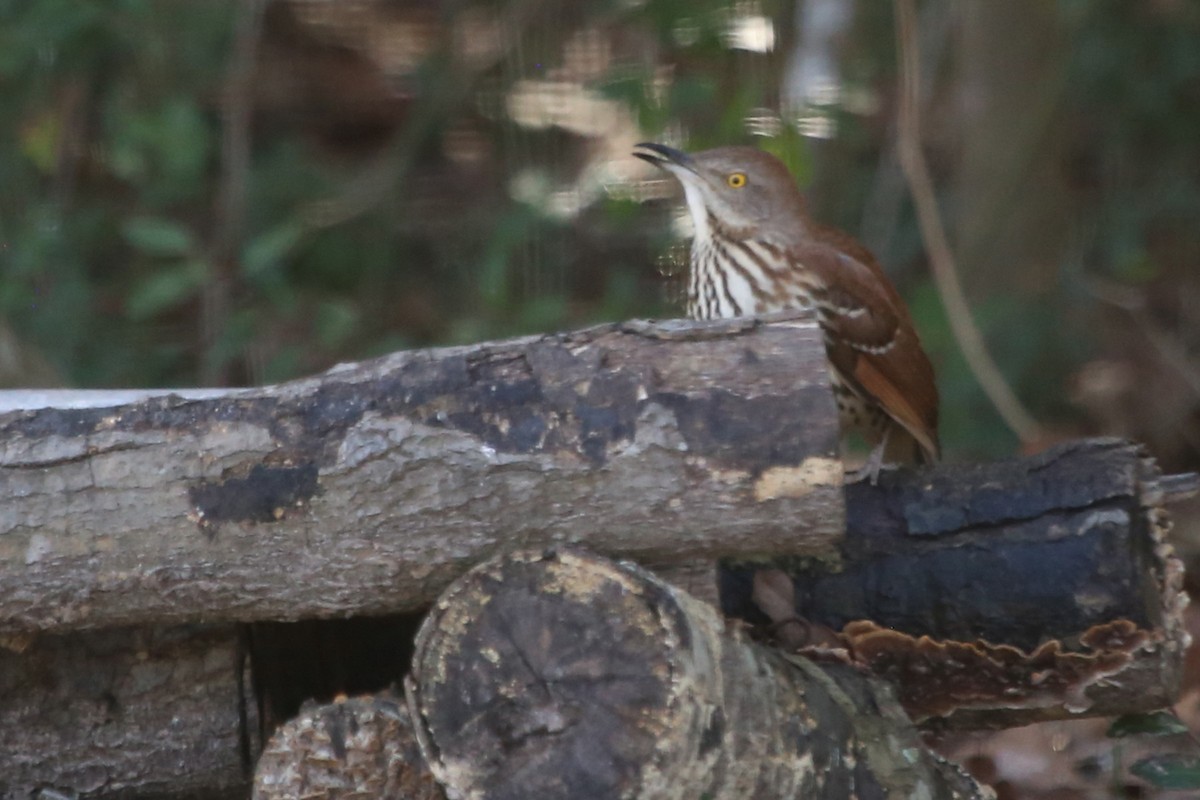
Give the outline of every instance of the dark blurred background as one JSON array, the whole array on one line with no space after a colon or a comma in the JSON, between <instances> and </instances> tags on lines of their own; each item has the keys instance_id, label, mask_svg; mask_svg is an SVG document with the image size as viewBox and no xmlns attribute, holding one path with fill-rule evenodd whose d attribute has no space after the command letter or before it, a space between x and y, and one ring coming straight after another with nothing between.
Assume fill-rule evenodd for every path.
<instances>
[{"instance_id":1,"label":"dark blurred background","mask_svg":"<svg viewBox=\"0 0 1200 800\"><path fill-rule=\"evenodd\" d=\"M1021 446L982 394L957 348L930 273L895 150L896 50L891 3L844 0L608 0L599 2L314 0L0 0L0 385L95 387L239 385L279 381L395 349L473 341L637 316L676 316L682 251L673 187L628 153L647 138L690 148L752 142L785 158L807 190L817 217L854 233L876 252L906 297L937 370L943 401L942 438L950 459L997 457ZM1200 5L1192 0L928 0L920 5L924 144L969 305L1006 380L1042 428L1026 450L1066 437L1103 433L1140 439L1169 471L1200 469Z\"/></svg>"}]
</instances>

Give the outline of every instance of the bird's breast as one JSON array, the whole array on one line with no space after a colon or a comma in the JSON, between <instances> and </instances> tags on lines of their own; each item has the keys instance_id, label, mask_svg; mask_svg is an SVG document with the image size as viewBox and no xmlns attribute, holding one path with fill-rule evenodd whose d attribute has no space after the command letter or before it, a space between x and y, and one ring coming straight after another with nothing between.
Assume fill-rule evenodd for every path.
<instances>
[{"instance_id":1,"label":"bird's breast","mask_svg":"<svg viewBox=\"0 0 1200 800\"><path fill-rule=\"evenodd\" d=\"M783 250L769 243L750 239L729 239L716 236L697 236L693 241L688 289L688 316L698 319L714 319L812 307L814 286L806 271L791 263Z\"/></svg>"}]
</instances>

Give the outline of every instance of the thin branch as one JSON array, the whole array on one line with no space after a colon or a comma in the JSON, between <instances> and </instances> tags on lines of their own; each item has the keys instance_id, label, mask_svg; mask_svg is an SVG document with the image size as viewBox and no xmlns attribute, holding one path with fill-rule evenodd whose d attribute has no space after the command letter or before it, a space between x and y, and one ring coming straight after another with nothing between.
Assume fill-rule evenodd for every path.
<instances>
[{"instance_id":1,"label":"thin branch","mask_svg":"<svg viewBox=\"0 0 1200 800\"><path fill-rule=\"evenodd\" d=\"M248 175L250 167L250 127L254 90L253 75L266 0L245 0L236 11L233 47L224 84L221 104L222 126L222 161L216 200L215 223L210 246L210 255L214 276L203 296L202 322L205 353L209 352L215 340L225 328L230 313L231 293L237 259L243 240ZM202 371L205 383L224 384L228 382L228 370L206 363Z\"/></svg>"},{"instance_id":2,"label":"thin branch","mask_svg":"<svg viewBox=\"0 0 1200 800\"><path fill-rule=\"evenodd\" d=\"M864 242L875 253L886 251L896 235L907 188L904 176L900 168L895 141L895 119L889 125L889 135L893 140L890 145L881 149L871 188L864 204L859 228ZM929 99L937 70L929 65L936 65L952 40L954 25L953 15L945 13L945 9L930 4L919 15L918 26L922 51L926 56L920 79L920 85L925 98L919 113L924 113L931 104Z\"/></svg>"},{"instance_id":3,"label":"thin branch","mask_svg":"<svg viewBox=\"0 0 1200 800\"><path fill-rule=\"evenodd\" d=\"M952 331L972 373L1006 424L1024 443L1039 439L1040 426L1015 395L988 351L965 298L945 232L939 216L932 179L921 148L919 121L919 46L917 41L915 0L895 0L897 46L899 61L900 94L897 142L898 156L912 195L921 233L929 258L934 280L948 317Z\"/></svg>"},{"instance_id":4,"label":"thin branch","mask_svg":"<svg viewBox=\"0 0 1200 800\"><path fill-rule=\"evenodd\" d=\"M253 75L266 0L246 0L237 11L232 52L224 85L221 105L222 127L222 160L217 202L217 223L213 239L214 253L218 260L230 260L239 248L243 233L246 204L246 188L250 162L250 126L254 88Z\"/></svg>"}]
</instances>

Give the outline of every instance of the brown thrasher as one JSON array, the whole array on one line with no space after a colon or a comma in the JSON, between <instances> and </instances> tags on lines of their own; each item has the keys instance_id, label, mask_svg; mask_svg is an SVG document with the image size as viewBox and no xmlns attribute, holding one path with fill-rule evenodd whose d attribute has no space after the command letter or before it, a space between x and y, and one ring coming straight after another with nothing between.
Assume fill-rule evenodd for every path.
<instances>
[{"instance_id":1,"label":"brown thrasher","mask_svg":"<svg viewBox=\"0 0 1200 800\"><path fill-rule=\"evenodd\" d=\"M687 314L694 319L710 319L814 307L823 333L842 431L859 430L873 449L864 471L874 483L881 463L929 463L940 455L937 430L938 396L931 365L921 346L904 302L871 253L847 233L820 225L809 217L804 199L782 161L751 147L725 147L689 154L655 143L638 144L635 155L671 173L682 185L695 228L687 293Z\"/></svg>"}]
</instances>

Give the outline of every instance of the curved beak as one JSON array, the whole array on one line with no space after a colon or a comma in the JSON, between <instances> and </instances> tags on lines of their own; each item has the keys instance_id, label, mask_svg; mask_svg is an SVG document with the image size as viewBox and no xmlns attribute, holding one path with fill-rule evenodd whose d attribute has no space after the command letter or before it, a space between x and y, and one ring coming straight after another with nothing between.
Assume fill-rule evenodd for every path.
<instances>
[{"instance_id":1,"label":"curved beak","mask_svg":"<svg viewBox=\"0 0 1200 800\"><path fill-rule=\"evenodd\" d=\"M676 172L680 170L696 173L695 165L692 159L688 154L676 149L661 144L644 142L636 145L633 155L665 170Z\"/></svg>"}]
</instances>

